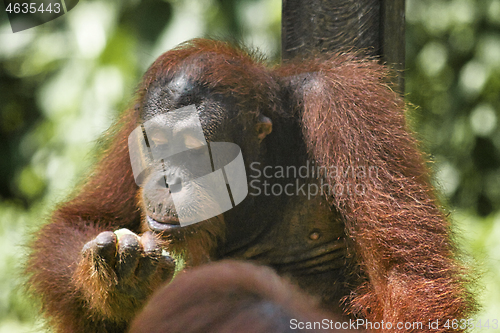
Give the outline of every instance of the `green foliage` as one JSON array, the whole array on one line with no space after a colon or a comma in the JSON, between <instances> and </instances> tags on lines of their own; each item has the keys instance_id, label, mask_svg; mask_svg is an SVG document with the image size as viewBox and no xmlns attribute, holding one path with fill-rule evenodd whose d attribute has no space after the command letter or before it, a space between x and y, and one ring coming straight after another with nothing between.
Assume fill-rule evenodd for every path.
<instances>
[{"instance_id":1,"label":"green foliage","mask_svg":"<svg viewBox=\"0 0 500 333\"><path fill-rule=\"evenodd\" d=\"M447 199L454 220L463 233L462 243L466 251L475 257L477 270L480 275L479 286L479 301L484 307L477 317L483 321L497 319L500 312L500 275L498 270L500 225L500 136L498 119L500 111L500 0L408 0L407 5L406 98L418 108L412 112L414 129L432 157L436 184ZM476 328L474 332L484 331Z\"/></svg>"},{"instance_id":2,"label":"green foliage","mask_svg":"<svg viewBox=\"0 0 500 333\"><path fill-rule=\"evenodd\" d=\"M498 131L498 119L500 107L500 34L500 21L496 15L500 9L500 1L495 0L487 1L459 0L450 1L432 0L409 0L407 4L407 60L406 67L407 97L413 104L418 105L416 130L433 155L438 178L443 190L453 206L474 211L483 216L487 216L500 208L500 131Z\"/></svg>"},{"instance_id":3,"label":"green foliage","mask_svg":"<svg viewBox=\"0 0 500 333\"><path fill-rule=\"evenodd\" d=\"M134 0L116 1L82 1L66 15L29 31L12 34L6 21L0 24L0 159L0 271L0 333L37 331L41 323L35 320L35 305L22 296L20 274L27 234L41 225L55 203L63 199L82 178L92 161L91 150L99 136L106 130L120 112L131 105L133 93L141 75L159 54L192 37L211 37L239 40L250 46L257 47L273 61L279 58L281 1L277 0ZM436 181L454 210L458 211L455 217L469 237L465 242L474 254L481 253L489 273L498 270L493 260L498 252L500 193L500 132L498 128L500 99L500 0L407 0L407 42L406 85L407 99L418 107L412 113L412 124L435 163ZM496 288L484 300L487 307L484 315L498 314L500 289ZM484 284L500 285L497 272L485 274Z\"/></svg>"}]
</instances>

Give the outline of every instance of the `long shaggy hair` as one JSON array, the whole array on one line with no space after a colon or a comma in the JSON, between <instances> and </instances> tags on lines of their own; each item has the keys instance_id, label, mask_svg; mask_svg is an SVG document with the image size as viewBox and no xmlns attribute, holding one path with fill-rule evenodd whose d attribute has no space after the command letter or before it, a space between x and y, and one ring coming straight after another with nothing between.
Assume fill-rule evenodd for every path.
<instances>
[{"instance_id":1,"label":"long shaggy hair","mask_svg":"<svg viewBox=\"0 0 500 333\"><path fill-rule=\"evenodd\" d=\"M117 125L108 134L109 142L99 162L86 181L68 201L59 205L48 223L37 233L27 265L31 292L41 296L45 313L58 332L123 332L145 301L116 291L116 276L108 264L89 266L82 254L83 246L102 232L126 228L140 235L144 230L139 191L130 166L127 139L132 130L141 123L141 113L149 87L170 81L177 71L186 71L191 79L215 93L237 99L243 109L251 113L266 108L271 118L288 117L296 122L303 133L296 133L317 165L344 171L327 178L329 186L349 186L352 190L327 196L324 200L338 212L355 255L361 282L349 289L349 297L343 299L345 314L379 322L423 322L425 328L428 320L466 319L476 306L468 287L468 274L457 259L449 223L434 195L424 157L406 125L403 100L386 85L387 70L374 60L362 59L350 54L329 54L296 61L271 69L241 48L234 48L226 43L208 40L194 40L162 55L150 68L138 89L135 105L123 114ZM220 258L218 249L227 237L223 219L213 223L199 224L179 242L169 245L170 239L164 239L167 248L174 245L189 267ZM137 279L137 288L150 293L159 287L161 279L151 279L146 282ZM441 326L437 332L449 330Z\"/></svg>"}]
</instances>

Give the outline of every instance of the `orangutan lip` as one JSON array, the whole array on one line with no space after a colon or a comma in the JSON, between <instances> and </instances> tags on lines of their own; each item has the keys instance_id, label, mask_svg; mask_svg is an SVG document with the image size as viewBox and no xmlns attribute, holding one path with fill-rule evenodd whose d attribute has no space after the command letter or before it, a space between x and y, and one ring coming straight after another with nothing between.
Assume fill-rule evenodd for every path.
<instances>
[{"instance_id":1,"label":"orangutan lip","mask_svg":"<svg viewBox=\"0 0 500 333\"><path fill-rule=\"evenodd\" d=\"M155 220L149 216L146 216L147 222L149 227L154 231L166 231L181 228L178 218L172 218L174 217L169 218L166 222L160 222Z\"/></svg>"}]
</instances>

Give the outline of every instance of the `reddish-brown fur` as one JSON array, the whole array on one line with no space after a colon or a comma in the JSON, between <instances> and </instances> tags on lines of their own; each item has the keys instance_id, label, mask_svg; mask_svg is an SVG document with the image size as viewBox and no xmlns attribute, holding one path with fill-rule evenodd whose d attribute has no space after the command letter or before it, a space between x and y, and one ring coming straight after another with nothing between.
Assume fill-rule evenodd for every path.
<instances>
[{"instance_id":1,"label":"reddish-brown fur","mask_svg":"<svg viewBox=\"0 0 500 333\"><path fill-rule=\"evenodd\" d=\"M180 274L172 282L155 293L131 326L130 333L156 333L169 332L173 333L206 332L220 333L227 332L254 333L263 332L290 332L290 320L317 325L315 330L296 330L302 332L337 331L347 332L349 330L329 330L334 327L336 320L327 312L321 310L317 300L301 292L293 285L279 276L270 268L253 264L235 261L222 261L215 263L201 266Z\"/></svg>"},{"instance_id":2,"label":"reddish-brown fur","mask_svg":"<svg viewBox=\"0 0 500 333\"><path fill-rule=\"evenodd\" d=\"M138 124L140 107L147 89L157 78L167 77L176 71L182 60L197 54L229 59L240 64L238 73L233 66L220 65L215 72L199 73L200 80L219 88L222 81L226 90L246 97L250 103L260 104L267 99L274 101L280 86L288 86L293 92L290 101L282 101L294 108L293 114L301 121L309 154L321 166L373 166L378 168L377 177L371 179L367 192L362 196L353 195L331 196L326 199L340 212L365 282L355 287L345 303L346 313L376 321L403 322L441 320L466 318L472 311L474 303L467 289L467 276L454 256L456 252L450 236L450 226L433 194L424 160L405 124L403 101L385 84L386 70L374 61L357 59L350 55L331 55L289 64L270 71L240 50L220 42L196 40L160 57L146 73L137 93L136 107L126 112L110 134L111 140L95 170L89 177L87 182L69 201L58 206L49 223L38 232L28 264L31 291L41 296L44 312L59 332L122 332L144 302L109 290L112 286L105 277L112 273L104 269L85 268L81 253L83 245L103 231L127 228L138 234L142 232L140 202L129 161L127 141L128 135ZM220 240L224 238L223 221L201 223L198 232L173 245L186 250L188 267L216 259L214 254ZM366 180L349 174L330 179L331 184L349 182L355 184ZM162 283L160 278L151 280L145 289L153 291ZM297 78L308 76L306 81ZM442 326L440 331L449 331Z\"/></svg>"},{"instance_id":3,"label":"reddish-brown fur","mask_svg":"<svg viewBox=\"0 0 500 333\"><path fill-rule=\"evenodd\" d=\"M306 63L296 63L277 69L280 77L289 77L307 73L318 73L314 86L296 86L297 99L294 103L298 105L296 115L302 119L303 129L311 156L325 166L376 166L378 170L376 179L371 179L365 195L353 195L331 196L328 200L339 209L345 221L346 231L354 243L358 259L367 281L355 290L349 302L351 311L373 321L398 322L424 322L439 319L442 324L448 319L452 320L467 317L473 308L471 296L465 286L468 282L462 266L455 259L456 249L451 238L450 225L434 195L425 161L406 125L403 102L384 82L388 74L377 62L356 59L349 55L341 55L325 60L321 58L311 60ZM364 176L357 178L351 173L330 179L330 184L341 183L357 184L367 180ZM441 326L438 331L449 331Z\"/></svg>"}]
</instances>

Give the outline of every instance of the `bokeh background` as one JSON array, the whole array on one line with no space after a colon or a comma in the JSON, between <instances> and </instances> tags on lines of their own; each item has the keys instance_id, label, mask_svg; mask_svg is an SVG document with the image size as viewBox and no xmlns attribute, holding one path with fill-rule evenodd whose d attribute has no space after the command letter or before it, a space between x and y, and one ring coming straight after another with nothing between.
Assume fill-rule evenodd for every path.
<instances>
[{"instance_id":1,"label":"bokeh background","mask_svg":"<svg viewBox=\"0 0 500 333\"><path fill-rule=\"evenodd\" d=\"M159 54L192 37L230 38L260 49L273 62L279 61L281 0L119 0L86 1L81 2L66 15L36 28L14 34L10 30L4 5L0 3L0 333L41 332L42 321L37 317L37 304L23 295L21 271L30 234L37 231L55 205L73 189L93 161L92 149L101 134L131 102L134 90L142 74ZM498 129L500 113L500 0L407 0L406 47L406 98L412 105L408 114L410 124L429 155L435 180L459 236L465 260L470 261L480 276L477 291L483 308L476 318L484 324L486 320L500 319L500 133Z\"/></svg>"}]
</instances>

